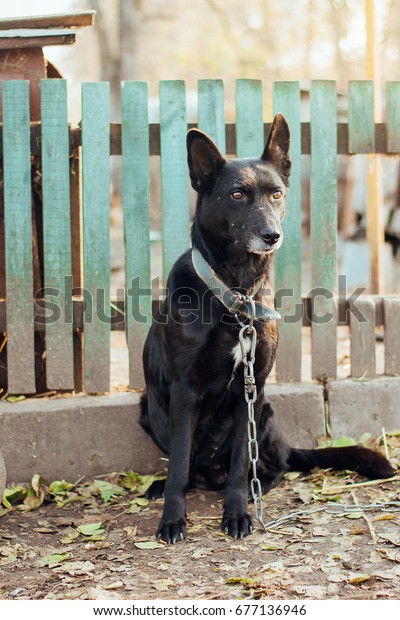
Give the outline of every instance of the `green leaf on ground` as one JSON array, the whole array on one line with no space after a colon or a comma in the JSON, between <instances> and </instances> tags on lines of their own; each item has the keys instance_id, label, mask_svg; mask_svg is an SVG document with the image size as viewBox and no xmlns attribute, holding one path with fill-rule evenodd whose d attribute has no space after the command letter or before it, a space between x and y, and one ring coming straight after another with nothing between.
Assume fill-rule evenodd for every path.
<instances>
[{"instance_id":1,"label":"green leaf on ground","mask_svg":"<svg viewBox=\"0 0 400 620\"><path fill-rule=\"evenodd\" d=\"M125 494L125 489L118 485L108 482L104 480L94 480L93 486L100 494L101 498L104 502L108 502L115 497Z\"/></svg>"},{"instance_id":2,"label":"green leaf on ground","mask_svg":"<svg viewBox=\"0 0 400 620\"><path fill-rule=\"evenodd\" d=\"M345 447L352 446L356 445L356 441L352 438L350 437L344 436L335 440L331 442L331 447Z\"/></svg>"},{"instance_id":3,"label":"green leaf on ground","mask_svg":"<svg viewBox=\"0 0 400 620\"><path fill-rule=\"evenodd\" d=\"M131 500L130 504L139 506L143 507L149 505L150 501L147 499L142 497L138 497Z\"/></svg>"},{"instance_id":4,"label":"green leaf on ground","mask_svg":"<svg viewBox=\"0 0 400 620\"><path fill-rule=\"evenodd\" d=\"M49 487L49 492L54 495L61 495L66 494L66 492L70 490L73 486L72 484L64 480L56 480L51 483Z\"/></svg>"},{"instance_id":5,"label":"green leaf on ground","mask_svg":"<svg viewBox=\"0 0 400 620\"><path fill-rule=\"evenodd\" d=\"M103 534L105 530L101 528L101 522L96 522L94 523L88 523L82 524L77 527L77 531L81 534L85 536L91 536L96 535Z\"/></svg>"},{"instance_id":6,"label":"green leaf on ground","mask_svg":"<svg viewBox=\"0 0 400 620\"><path fill-rule=\"evenodd\" d=\"M255 579L250 578L246 577L231 577L233 578L228 578L225 583L228 585L242 585L251 586L257 583L257 580Z\"/></svg>"},{"instance_id":7,"label":"green leaf on ground","mask_svg":"<svg viewBox=\"0 0 400 620\"><path fill-rule=\"evenodd\" d=\"M140 475L135 472L129 470L126 474L122 475L119 482L123 488L133 491L134 490L140 485Z\"/></svg>"},{"instance_id":8,"label":"green leaf on ground","mask_svg":"<svg viewBox=\"0 0 400 620\"><path fill-rule=\"evenodd\" d=\"M43 556L35 563L37 567L44 567L49 566L47 567L52 568L58 566L64 561L70 557L71 553L65 553L61 554L50 554Z\"/></svg>"},{"instance_id":9,"label":"green leaf on ground","mask_svg":"<svg viewBox=\"0 0 400 620\"><path fill-rule=\"evenodd\" d=\"M36 495L39 496L41 492L40 486L42 481L41 478L42 477L38 474L34 474L32 478L31 485L32 488Z\"/></svg>"},{"instance_id":10,"label":"green leaf on ground","mask_svg":"<svg viewBox=\"0 0 400 620\"><path fill-rule=\"evenodd\" d=\"M10 508L13 502L23 501L28 493L25 488L19 485L15 485L15 486L8 488L4 490L3 498L3 502L5 506Z\"/></svg>"},{"instance_id":11,"label":"green leaf on ground","mask_svg":"<svg viewBox=\"0 0 400 620\"><path fill-rule=\"evenodd\" d=\"M83 500L82 496L77 493L73 492L69 492L64 495L55 495L54 497L56 504L57 508L62 508L67 505L74 502L79 502L83 501Z\"/></svg>"}]
</instances>

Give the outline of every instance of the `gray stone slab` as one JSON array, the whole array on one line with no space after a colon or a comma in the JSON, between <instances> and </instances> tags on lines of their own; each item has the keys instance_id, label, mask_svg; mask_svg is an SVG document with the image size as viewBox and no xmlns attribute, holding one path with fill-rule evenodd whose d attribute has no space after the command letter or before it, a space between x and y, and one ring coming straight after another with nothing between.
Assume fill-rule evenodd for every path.
<instances>
[{"instance_id":1,"label":"gray stone slab","mask_svg":"<svg viewBox=\"0 0 400 620\"><path fill-rule=\"evenodd\" d=\"M63 478L73 482L81 476L91 477L114 471L134 470L143 473L152 473L164 467L165 462L160 459L162 455L138 424L139 408L139 393L123 393L114 395L51 399L29 399L16 403L0 402L0 448L7 466L7 481L29 482L33 474L38 473L48 481Z\"/></svg>"},{"instance_id":2,"label":"gray stone slab","mask_svg":"<svg viewBox=\"0 0 400 620\"><path fill-rule=\"evenodd\" d=\"M335 439L345 435L358 439L362 433L369 432L375 435L380 435L383 426L386 430L400 429L400 377L380 377L369 381L345 380L332 381L327 385L328 392L330 425L332 434Z\"/></svg>"},{"instance_id":3,"label":"gray stone slab","mask_svg":"<svg viewBox=\"0 0 400 620\"><path fill-rule=\"evenodd\" d=\"M274 410L280 427L287 441L292 447L303 448L312 448L316 446L318 438L325 434L325 422L323 389L321 385L310 383L292 383L288 384L266 384L266 396Z\"/></svg>"}]
</instances>

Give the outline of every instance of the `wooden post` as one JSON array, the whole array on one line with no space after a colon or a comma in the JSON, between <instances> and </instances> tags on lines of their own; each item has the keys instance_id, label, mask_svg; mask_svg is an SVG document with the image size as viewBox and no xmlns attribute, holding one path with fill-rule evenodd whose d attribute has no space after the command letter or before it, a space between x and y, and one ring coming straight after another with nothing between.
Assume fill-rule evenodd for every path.
<instances>
[{"instance_id":1,"label":"wooden post","mask_svg":"<svg viewBox=\"0 0 400 620\"><path fill-rule=\"evenodd\" d=\"M371 153L367 158L367 239L369 247L370 261L370 292L377 294L383 293L383 259L384 237L384 224L382 180L382 165L381 156ZM375 6L375 0L365 0L367 45L366 56L366 78L373 81L374 87L374 108L375 122L381 122L381 86L379 64L377 56L377 40Z\"/></svg>"}]
</instances>

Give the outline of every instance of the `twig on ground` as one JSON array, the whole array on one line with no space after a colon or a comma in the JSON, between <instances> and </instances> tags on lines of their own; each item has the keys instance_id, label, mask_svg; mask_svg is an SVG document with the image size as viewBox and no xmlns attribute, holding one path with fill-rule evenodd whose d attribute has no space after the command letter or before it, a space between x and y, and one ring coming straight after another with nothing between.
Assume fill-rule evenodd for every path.
<instances>
[{"instance_id":1,"label":"twig on ground","mask_svg":"<svg viewBox=\"0 0 400 620\"><path fill-rule=\"evenodd\" d=\"M390 478L379 479L353 483L354 484L337 485L333 485L322 490L319 492L323 495L329 495L332 491L343 490L349 490L353 488L363 487L370 486L377 486L383 483L395 481L400 480L400 475L398 474Z\"/></svg>"},{"instance_id":2,"label":"twig on ground","mask_svg":"<svg viewBox=\"0 0 400 620\"><path fill-rule=\"evenodd\" d=\"M384 427L382 427L382 440L385 452L385 457L386 455L387 460L389 460L389 452L387 443L386 432Z\"/></svg>"},{"instance_id":3,"label":"twig on ground","mask_svg":"<svg viewBox=\"0 0 400 620\"><path fill-rule=\"evenodd\" d=\"M376 533L370 520L360 506L360 505L356 496L355 491L351 490L350 493L353 500L354 504L362 510L362 517L366 523L368 527L373 543L376 544L377 540L377 538Z\"/></svg>"}]
</instances>

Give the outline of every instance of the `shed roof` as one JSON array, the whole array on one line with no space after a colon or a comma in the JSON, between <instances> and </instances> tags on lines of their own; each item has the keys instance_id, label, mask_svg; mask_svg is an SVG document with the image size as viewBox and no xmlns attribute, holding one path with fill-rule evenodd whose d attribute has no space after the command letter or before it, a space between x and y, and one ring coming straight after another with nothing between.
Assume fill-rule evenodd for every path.
<instances>
[{"instance_id":1,"label":"shed roof","mask_svg":"<svg viewBox=\"0 0 400 620\"><path fill-rule=\"evenodd\" d=\"M52 15L34 16L0 19L0 50L35 48L40 48L52 45L64 45L73 44L76 38L77 30L83 27L92 26L96 12L94 11L87 11L76 13L68 13Z\"/></svg>"},{"instance_id":2,"label":"shed roof","mask_svg":"<svg viewBox=\"0 0 400 620\"><path fill-rule=\"evenodd\" d=\"M39 29L60 28L67 29L76 29L93 25L95 15L96 11L81 12L32 16L4 18L0 19L0 31L19 29L28 29L32 30Z\"/></svg>"}]
</instances>

